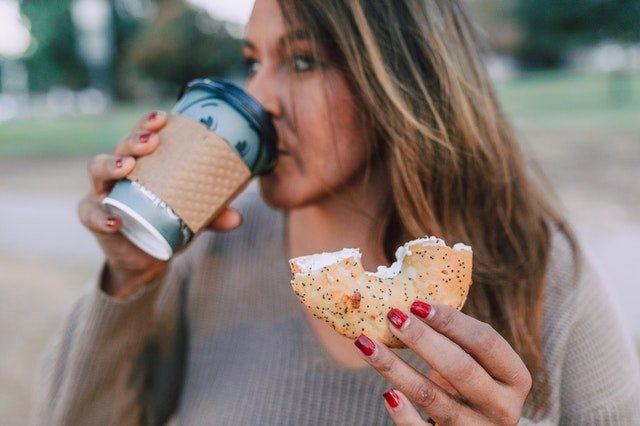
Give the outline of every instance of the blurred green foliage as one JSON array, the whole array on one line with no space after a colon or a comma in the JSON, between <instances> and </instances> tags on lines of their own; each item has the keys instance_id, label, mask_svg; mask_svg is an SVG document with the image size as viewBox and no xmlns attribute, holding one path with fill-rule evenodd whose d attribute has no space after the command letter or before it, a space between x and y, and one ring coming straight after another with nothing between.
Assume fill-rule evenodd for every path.
<instances>
[{"instance_id":1,"label":"blurred green foliage","mask_svg":"<svg viewBox=\"0 0 640 426\"><path fill-rule=\"evenodd\" d=\"M241 41L231 36L223 23L216 21L205 12L188 5L182 0L152 0L156 13L145 18L126 16L115 5L116 0L108 0L112 8L115 50L111 73L116 95L120 99L133 99L137 96L148 96L150 88L159 96L174 96L178 87L191 78L209 75L226 76L239 74L241 65ZM475 17L485 30L493 48L504 54L515 54L525 67L558 67L571 49L605 40L624 42L640 41L640 0L467 0ZM44 91L55 85L64 85L76 90L87 87L90 81L88 72L76 49L76 32L71 18L70 7L72 0L21 0L21 10L31 23L31 31L37 42L36 53L25 61L29 70L30 90Z\"/></svg>"},{"instance_id":2,"label":"blurred green foliage","mask_svg":"<svg viewBox=\"0 0 640 426\"><path fill-rule=\"evenodd\" d=\"M203 11L196 10L181 0L155 0L157 13L145 19L122 15L115 6L115 0L109 0L112 9L115 51L111 72L116 95L121 99L130 99L141 82L152 82L161 95L175 96L178 87L191 78L212 75L222 76L241 72L241 41L230 36L224 24L216 21ZM21 10L31 23L31 31L38 44L35 54L25 60L29 71L30 91L44 91L55 85L61 85L76 89L87 88L90 79L87 69L76 49L76 31L72 21L70 7L73 0L22 0Z\"/></svg>"},{"instance_id":3,"label":"blurred green foliage","mask_svg":"<svg viewBox=\"0 0 640 426\"><path fill-rule=\"evenodd\" d=\"M241 70L242 64L242 41L230 36L224 25L216 21L204 12L195 10L182 2L165 0L159 4L158 15L153 22L142 27L140 32L132 39L125 50L124 61L130 63L141 76L161 82L167 83L171 86L170 95L175 96L178 86L193 78L208 76L225 76Z\"/></svg>"},{"instance_id":4,"label":"blurred green foliage","mask_svg":"<svg viewBox=\"0 0 640 426\"><path fill-rule=\"evenodd\" d=\"M80 89L86 87L89 81L87 69L75 49L74 28L70 13L71 0L23 0L20 6L23 14L31 21L31 34L37 41L37 49L34 55L26 59L25 63L29 70L29 79L30 89L36 91L45 90L55 85L64 85L74 89Z\"/></svg>"},{"instance_id":5,"label":"blurred green foliage","mask_svg":"<svg viewBox=\"0 0 640 426\"><path fill-rule=\"evenodd\" d=\"M522 39L516 53L520 61L528 67L557 67L562 65L565 54L573 48L594 44L601 41L634 42L640 41L640 0L518 0L515 9L515 16L522 32Z\"/></svg>"}]
</instances>

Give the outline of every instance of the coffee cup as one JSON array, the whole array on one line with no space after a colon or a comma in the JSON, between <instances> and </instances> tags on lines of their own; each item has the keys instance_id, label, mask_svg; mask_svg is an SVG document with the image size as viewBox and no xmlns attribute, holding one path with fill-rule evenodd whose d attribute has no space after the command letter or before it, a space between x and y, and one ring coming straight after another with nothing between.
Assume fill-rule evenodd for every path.
<instances>
[{"instance_id":1,"label":"coffee cup","mask_svg":"<svg viewBox=\"0 0 640 426\"><path fill-rule=\"evenodd\" d=\"M193 80L186 84L170 114L167 124L159 133L160 143L154 153L138 159L135 169L124 179L118 181L102 203L107 212L120 216L122 220L121 233L147 254L162 260L167 260L199 231L207 226L255 176L271 171L275 165L277 155L275 130L270 116L257 101L236 85L221 79L206 78Z\"/></svg>"}]
</instances>

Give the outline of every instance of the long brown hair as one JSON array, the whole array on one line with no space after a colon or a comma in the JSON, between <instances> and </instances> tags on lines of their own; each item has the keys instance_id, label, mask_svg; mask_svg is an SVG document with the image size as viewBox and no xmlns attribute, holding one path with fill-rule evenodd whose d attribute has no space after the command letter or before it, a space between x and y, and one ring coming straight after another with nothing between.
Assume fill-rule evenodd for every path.
<instances>
[{"instance_id":1,"label":"long brown hair","mask_svg":"<svg viewBox=\"0 0 640 426\"><path fill-rule=\"evenodd\" d=\"M439 236L450 242L461 241L472 245L474 252L473 284L464 312L492 325L512 346L521 357L534 378L534 386L528 402L535 412L540 412L546 405L550 391L542 355L542 323L544 283L551 247L551 226L558 227L566 235L576 253L575 240L566 224L529 175L514 132L501 111L481 60L477 35L460 0L278 0L289 26L303 27L328 61L343 72L362 108L364 121L374 130L371 161L383 161L390 180L390 207L384 223L385 252L390 259L397 246L408 239L430 234Z\"/></svg>"}]
</instances>

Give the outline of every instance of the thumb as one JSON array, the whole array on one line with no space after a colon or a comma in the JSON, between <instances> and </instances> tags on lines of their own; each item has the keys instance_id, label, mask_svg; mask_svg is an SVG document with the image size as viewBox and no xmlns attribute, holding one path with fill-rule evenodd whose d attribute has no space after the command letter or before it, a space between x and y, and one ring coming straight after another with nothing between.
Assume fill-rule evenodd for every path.
<instances>
[{"instance_id":1,"label":"thumb","mask_svg":"<svg viewBox=\"0 0 640 426\"><path fill-rule=\"evenodd\" d=\"M232 208L226 208L222 213L217 216L213 220L207 227L208 230L219 232L227 232L232 230L236 228L242 224L243 218L241 214L236 210Z\"/></svg>"}]
</instances>

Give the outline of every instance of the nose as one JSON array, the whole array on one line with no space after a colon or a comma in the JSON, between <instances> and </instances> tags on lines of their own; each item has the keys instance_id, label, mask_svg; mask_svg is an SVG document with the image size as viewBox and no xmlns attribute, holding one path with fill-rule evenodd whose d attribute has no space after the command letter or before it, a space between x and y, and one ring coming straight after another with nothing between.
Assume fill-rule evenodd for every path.
<instances>
[{"instance_id":1,"label":"nose","mask_svg":"<svg viewBox=\"0 0 640 426\"><path fill-rule=\"evenodd\" d=\"M281 91L278 84L277 80L265 72L261 72L262 70L256 73L249 81L246 86L247 92L255 98L262 106L266 110L275 118L281 117L282 113Z\"/></svg>"}]
</instances>

